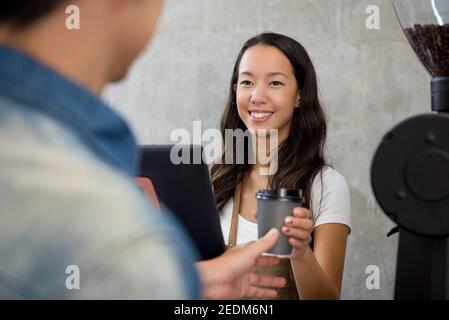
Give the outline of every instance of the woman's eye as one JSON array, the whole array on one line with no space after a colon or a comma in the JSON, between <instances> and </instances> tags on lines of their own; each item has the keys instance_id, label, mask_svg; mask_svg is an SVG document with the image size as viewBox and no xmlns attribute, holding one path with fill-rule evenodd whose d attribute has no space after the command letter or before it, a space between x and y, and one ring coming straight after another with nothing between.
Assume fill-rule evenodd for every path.
<instances>
[{"instance_id":1,"label":"woman's eye","mask_svg":"<svg viewBox=\"0 0 449 320\"><path fill-rule=\"evenodd\" d=\"M273 81L272 80L271 85L276 87L284 85L282 84L284 83L277 81Z\"/></svg>"},{"instance_id":2,"label":"woman's eye","mask_svg":"<svg viewBox=\"0 0 449 320\"><path fill-rule=\"evenodd\" d=\"M239 83L242 85L245 86L250 86L251 84L251 82L247 80L245 80Z\"/></svg>"}]
</instances>

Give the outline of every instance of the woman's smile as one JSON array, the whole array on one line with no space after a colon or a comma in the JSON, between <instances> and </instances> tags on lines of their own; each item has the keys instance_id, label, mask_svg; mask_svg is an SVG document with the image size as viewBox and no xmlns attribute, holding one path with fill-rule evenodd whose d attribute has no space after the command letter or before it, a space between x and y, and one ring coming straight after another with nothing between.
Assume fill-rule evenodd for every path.
<instances>
[{"instance_id":1,"label":"woman's smile","mask_svg":"<svg viewBox=\"0 0 449 320\"><path fill-rule=\"evenodd\" d=\"M252 122L256 124L265 122L269 120L273 114L273 112L267 111L248 111L249 115L250 113L250 118Z\"/></svg>"}]
</instances>

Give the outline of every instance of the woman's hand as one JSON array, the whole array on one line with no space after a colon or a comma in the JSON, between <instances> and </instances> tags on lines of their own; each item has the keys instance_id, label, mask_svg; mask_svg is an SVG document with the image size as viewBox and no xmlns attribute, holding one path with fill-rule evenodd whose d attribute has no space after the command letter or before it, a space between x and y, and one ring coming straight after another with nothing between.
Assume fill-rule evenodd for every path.
<instances>
[{"instance_id":1,"label":"woman's hand","mask_svg":"<svg viewBox=\"0 0 449 320\"><path fill-rule=\"evenodd\" d=\"M289 244L293 247L291 257L291 259L299 259L303 258L312 239L311 235L313 230L313 222L310 218L310 212L307 208L297 207L293 211L293 216L289 216L285 218L284 222L284 226L282 228L282 232L289 237Z\"/></svg>"}]
</instances>

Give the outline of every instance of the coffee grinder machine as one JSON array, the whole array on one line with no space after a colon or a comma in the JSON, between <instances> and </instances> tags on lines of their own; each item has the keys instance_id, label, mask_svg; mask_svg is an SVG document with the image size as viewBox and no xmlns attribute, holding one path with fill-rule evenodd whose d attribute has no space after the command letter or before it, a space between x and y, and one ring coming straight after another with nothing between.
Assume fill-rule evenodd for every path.
<instances>
[{"instance_id":1,"label":"coffee grinder machine","mask_svg":"<svg viewBox=\"0 0 449 320\"><path fill-rule=\"evenodd\" d=\"M432 77L431 84L431 112L406 119L386 133L374 154L371 167L371 185L377 201L385 214L398 225L399 236L394 299L449 299L449 137L449 0L391 0L397 17L404 33L415 53ZM412 96L414 92L403 92Z\"/></svg>"}]
</instances>

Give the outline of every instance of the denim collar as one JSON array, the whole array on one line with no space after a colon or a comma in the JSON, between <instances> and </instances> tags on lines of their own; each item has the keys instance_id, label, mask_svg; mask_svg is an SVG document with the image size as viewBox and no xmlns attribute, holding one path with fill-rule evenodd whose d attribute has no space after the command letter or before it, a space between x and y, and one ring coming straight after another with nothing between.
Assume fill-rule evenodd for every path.
<instances>
[{"instance_id":1,"label":"denim collar","mask_svg":"<svg viewBox=\"0 0 449 320\"><path fill-rule=\"evenodd\" d=\"M78 136L86 146L96 153L104 162L132 176L136 175L139 158L139 152L134 138L126 122L108 106L101 101L98 97L23 53L7 47L0 44L0 94L27 107L43 113L51 117Z\"/></svg>"}]
</instances>

